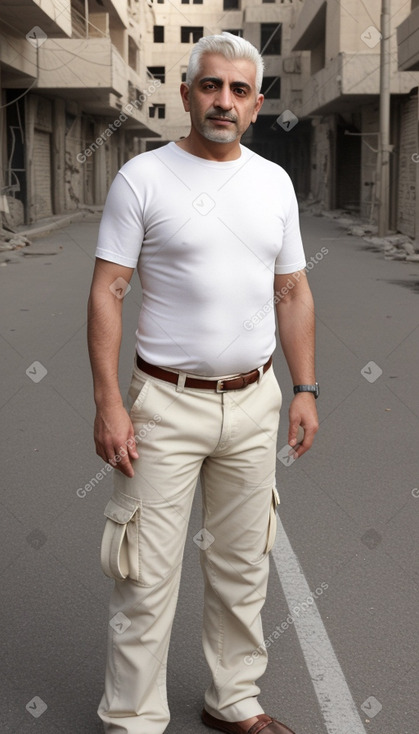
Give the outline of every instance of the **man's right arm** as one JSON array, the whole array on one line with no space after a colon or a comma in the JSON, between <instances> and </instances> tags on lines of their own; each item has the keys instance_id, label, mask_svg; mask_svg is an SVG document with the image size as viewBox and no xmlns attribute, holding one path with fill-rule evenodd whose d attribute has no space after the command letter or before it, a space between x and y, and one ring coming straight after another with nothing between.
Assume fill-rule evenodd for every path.
<instances>
[{"instance_id":1,"label":"man's right arm","mask_svg":"<svg viewBox=\"0 0 419 734\"><path fill-rule=\"evenodd\" d=\"M138 458L134 436L134 430L127 412L124 408L119 386L118 375L119 356L122 334L122 310L124 289L118 289L123 284L122 279L128 284L132 276L134 269L97 258L94 271L88 305L88 345L94 385L94 397L96 405L96 413L94 435L97 455L129 477L134 475L131 459ZM114 461L115 454L121 457L119 462Z\"/></svg>"}]
</instances>

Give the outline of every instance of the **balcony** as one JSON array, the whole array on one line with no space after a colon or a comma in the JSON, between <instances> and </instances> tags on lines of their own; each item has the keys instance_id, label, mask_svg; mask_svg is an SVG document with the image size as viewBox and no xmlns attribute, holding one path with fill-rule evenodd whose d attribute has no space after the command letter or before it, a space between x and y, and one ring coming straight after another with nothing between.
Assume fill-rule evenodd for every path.
<instances>
[{"instance_id":1,"label":"balcony","mask_svg":"<svg viewBox=\"0 0 419 734\"><path fill-rule=\"evenodd\" d=\"M39 72L38 87L41 89L77 91L78 95L87 99L92 96L92 90L111 93L121 98L125 93L127 84L125 70L126 64L111 42L110 38L91 38L87 39L49 39L42 44L39 49Z\"/></svg>"},{"instance_id":2,"label":"balcony","mask_svg":"<svg viewBox=\"0 0 419 734\"><path fill-rule=\"evenodd\" d=\"M141 94L148 84L141 84L141 77L130 68L113 45L109 37L82 39L47 39L39 49L39 73L37 89L77 101L85 112L94 115L117 118L121 113L127 116L125 127L138 130L147 129L148 136L159 135L156 126L150 125L146 113L147 105L142 101Z\"/></svg>"},{"instance_id":3,"label":"balcony","mask_svg":"<svg viewBox=\"0 0 419 734\"><path fill-rule=\"evenodd\" d=\"M291 44L293 50L305 50L314 48L317 45L320 38L324 37L326 30L326 10L327 4L326 0L310 0L310 2L305 2L298 17L294 28L292 32Z\"/></svg>"},{"instance_id":4,"label":"balcony","mask_svg":"<svg viewBox=\"0 0 419 734\"><path fill-rule=\"evenodd\" d=\"M21 32L23 37L35 26L39 26L47 36L62 37L66 37L71 35L71 0L49 0L49 3L44 0L1 0L1 17L5 22L10 23L13 27Z\"/></svg>"},{"instance_id":5,"label":"balcony","mask_svg":"<svg viewBox=\"0 0 419 734\"><path fill-rule=\"evenodd\" d=\"M417 7L405 20L397 29L399 69L403 71L419 71L419 7Z\"/></svg>"},{"instance_id":6,"label":"balcony","mask_svg":"<svg viewBox=\"0 0 419 734\"><path fill-rule=\"evenodd\" d=\"M315 73L304 86L303 90L301 115L306 116L316 114L331 114L353 109L356 105L374 102L379 94L380 74L380 54L359 53L353 54L341 53L329 62L326 67ZM418 84L419 75L406 75L397 72L397 65L393 63L392 74L390 84L391 94L408 94L414 82Z\"/></svg>"},{"instance_id":7,"label":"balcony","mask_svg":"<svg viewBox=\"0 0 419 734\"><path fill-rule=\"evenodd\" d=\"M0 54L1 82L3 88L27 88L33 83L37 75L36 52L36 48L29 43L24 37L13 36L8 33L3 35L0 31Z\"/></svg>"},{"instance_id":8,"label":"balcony","mask_svg":"<svg viewBox=\"0 0 419 734\"><path fill-rule=\"evenodd\" d=\"M128 5L127 0L104 0L99 4L103 5L104 9L109 12L111 16L115 17L116 16L122 24L126 27L128 26Z\"/></svg>"}]
</instances>

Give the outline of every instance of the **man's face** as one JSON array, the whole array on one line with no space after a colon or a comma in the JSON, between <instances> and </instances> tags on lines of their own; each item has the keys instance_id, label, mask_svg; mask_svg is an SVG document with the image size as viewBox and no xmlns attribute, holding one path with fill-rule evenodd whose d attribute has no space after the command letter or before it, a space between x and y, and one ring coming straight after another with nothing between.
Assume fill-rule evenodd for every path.
<instances>
[{"instance_id":1,"label":"man's face","mask_svg":"<svg viewBox=\"0 0 419 734\"><path fill-rule=\"evenodd\" d=\"M181 84L181 93L185 110L190 112L192 128L209 141L219 143L231 143L240 139L251 123L256 121L257 115L263 101L263 95L257 94L255 82L256 70L252 62L245 59L228 60L223 55L206 53L201 58L201 68L189 88L186 84Z\"/></svg>"}]
</instances>

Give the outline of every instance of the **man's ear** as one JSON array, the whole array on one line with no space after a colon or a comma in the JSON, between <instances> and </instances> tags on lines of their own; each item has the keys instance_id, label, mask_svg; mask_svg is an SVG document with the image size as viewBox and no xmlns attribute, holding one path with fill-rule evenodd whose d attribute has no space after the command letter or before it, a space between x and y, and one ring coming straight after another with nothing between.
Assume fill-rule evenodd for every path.
<instances>
[{"instance_id":1,"label":"man's ear","mask_svg":"<svg viewBox=\"0 0 419 734\"><path fill-rule=\"evenodd\" d=\"M256 101L252 117L252 123L256 122L257 117L259 111L262 106L264 100L264 96L265 95L259 94Z\"/></svg>"},{"instance_id":2,"label":"man's ear","mask_svg":"<svg viewBox=\"0 0 419 734\"><path fill-rule=\"evenodd\" d=\"M190 111L190 104L189 97L190 89L189 85L183 82L182 82L180 86L180 93L184 108L185 111L188 112Z\"/></svg>"}]
</instances>

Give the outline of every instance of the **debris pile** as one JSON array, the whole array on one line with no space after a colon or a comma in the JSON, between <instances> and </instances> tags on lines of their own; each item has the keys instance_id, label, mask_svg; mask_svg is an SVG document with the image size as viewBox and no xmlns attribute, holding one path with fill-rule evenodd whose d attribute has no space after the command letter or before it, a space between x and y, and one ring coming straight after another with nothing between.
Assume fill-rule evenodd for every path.
<instances>
[{"instance_id":1,"label":"debris pile","mask_svg":"<svg viewBox=\"0 0 419 734\"><path fill-rule=\"evenodd\" d=\"M378 229L376 225L363 222L353 216L345 210L337 210L327 211L321 208L319 203L307 201L300 204L300 211L310 213L314 216L322 216L332 220L345 229L349 235L360 237L371 246L382 252L385 260L396 260L410 262L419 262L419 253L415 248L413 241L409 236L394 232L384 237L378 237L377 233Z\"/></svg>"}]
</instances>

